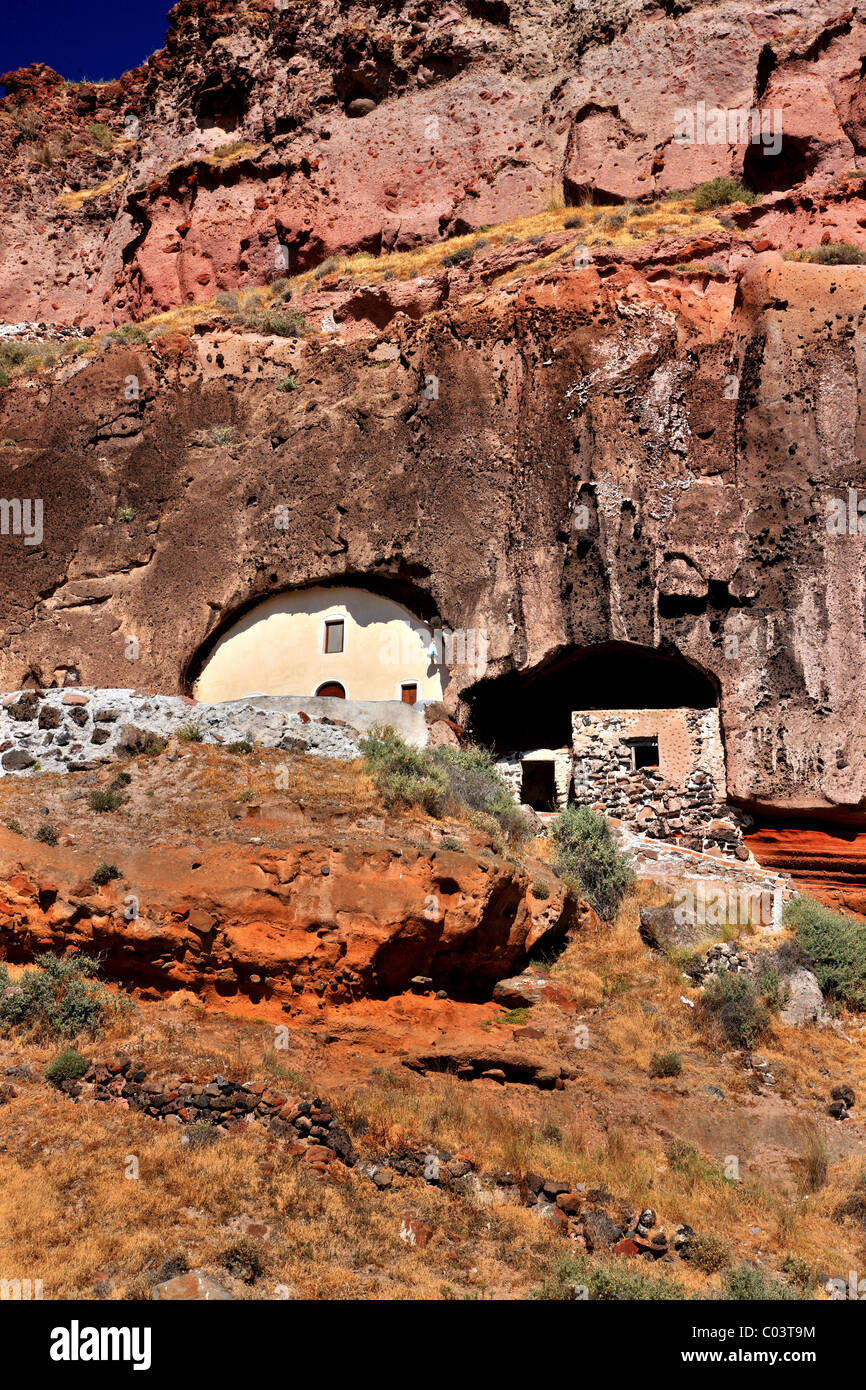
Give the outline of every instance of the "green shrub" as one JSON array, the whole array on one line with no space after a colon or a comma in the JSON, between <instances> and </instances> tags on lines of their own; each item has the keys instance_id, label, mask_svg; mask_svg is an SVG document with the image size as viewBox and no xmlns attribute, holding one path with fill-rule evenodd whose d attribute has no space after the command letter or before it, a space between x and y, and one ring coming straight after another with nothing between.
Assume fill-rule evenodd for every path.
<instances>
[{"instance_id":1,"label":"green shrub","mask_svg":"<svg viewBox=\"0 0 866 1390\"><path fill-rule=\"evenodd\" d=\"M810 1263L803 1258L792 1254L787 1254L782 1261L780 1266L782 1273L786 1274L799 1288L809 1293L814 1292L820 1281L820 1274Z\"/></svg>"},{"instance_id":2,"label":"green shrub","mask_svg":"<svg viewBox=\"0 0 866 1390\"><path fill-rule=\"evenodd\" d=\"M793 258L815 264L834 265L857 265L866 263L866 250L847 243L841 242L816 246L795 254Z\"/></svg>"},{"instance_id":3,"label":"green shrub","mask_svg":"<svg viewBox=\"0 0 866 1390\"><path fill-rule=\"evenodd\" d=\"M248 740L237 740L230 742L227 746L227 751L236 754L248 754L252 752L254 744Z\"/></svg>"},{"instance_id":4,"label":"green shrub","mask_svg":"<svg viewBox=\"0 0 866 1390\"><path fill-rule=\"evenodd\" d=\"M68 1080L74 1080L83 1075L88 1069L90 1064L88 1059L80 1054L73 1048L67 1048L55 1057L45 1070L45 1079L54 1085L58 1085L62 1082Z\"/></svg>"},{"instance_id":5,"label":"green shrub","mask_svg":"<svg viewBox=\"0 0 866 1390\"><path fill-rule=\"evenodd\" d=\"M434 764L429 752L409 746L389 727L377 727L359 741L359 747L375 784L381 793L386 807L405 806L420 806L432 816L439 817L444 813L449 785L443 771Z\"/></svg>"},{"instance_id":6,"label":"green shrub","mask_svg":"<svg viewBox=\"0 0 866 1390\"><path fill-rule=\"evenodd\" d=\"M129 1010L131 1004L126 996L113 994L96 977L100 965L97 959L81 955L58 956L42 954L36 958L35 968L27 971L14 984L9 978L5 965L0 964L0 1029L19 1029L27 1035L73 1037L81 1033L97 1036L112 1017Z\"/></svg>"},{"instance_id":7,"label":"green shrub","mask_svg":"<svg viewBox=\"0 0 866 1390\"><path fill-rule=\"evenodd\" d=\"M530 826L526 816L517 805L509 789L496 768L488 751L480 748L464 748L440 747L431 751L431 758L435 767L443 771L447 779L451 798L460 807L492 817L508 840L521 841L529 836Z\"/></svg>"},{"instance_id":8,"label":"green shrub","mask_svg":"<svg viewBox=\"0 0 866 1390\"><path fill-rule=\"evenodd\" d=\"M198 743L202 741L203 733L200 725L194 721L189 721L178 729L177 734L178 739L183 742L194 743Z\"/></svg>"},{"instance_id":9,"label":"green shrub","mask_svg":"<svg viewBox=\"0 0 866 1390\"><path fill-rule=\"evenodd\" d=\"M680 1055L672 1052L663 1054L653 1053L651 1057L649 1068L649 1074L651 1078L677 1077L682 1073L682 1063Z\"/></svg>"},{"instance_id":10,"label":"green shrub","mask_svg":"<svg viewBox=\"0 0 866 1390\"><path fill-rule=\"evenodd\" d=\"M420 806L432 816L441 817L449 805L487 819L510 839L518 841L529 834L529 825L485 750L441 748L431 750L414 748L403 741L392 728L378 726L358 742L369 771L387 806Z\"/></svg>"},{"instance_id":11,"label":"green shrub","mask_svg":"<svg viewBox=\"0 0 866 1390\"><path fill-rule=\"evenodd\" d=\"M590 1301L669 1301L685 1299L685 1288L678 1281L645 1273L640 1261L614 1258L592 1261L586 1254L575 1257L559 1257L551 1273L532 1297L543 1300L566 1300L574 1298L576 1289L586 1289Z\"/></svg>"},{"instance_id":12,"label":"green shrub","mask_svg":"<svg viewBox=\"0 0 866 1390\"><path fill-rule=\"evenodd\" d=\"M218 447L222 447L227 445L231 442L233 435L233 430L231 426L224 426L216 425L211 428L210 433L210 439L213 444Z\"/></svg>"},{"instance_id":13,"label":"green shrub","mask_svg":"<svg viewBox=\"0 0 866 1390\"><path fill-rule=\"evenodd\" d=\"M769 1011L759 996L754 985L745 975L722 972L713 976L705 988L696 1008L697 1020L702 1027L709 1028L718 1025L729 1043L738 1048L751 1048L771 1023Z\"/></svg>"},{"instance_id":14,"label":"green shrub","mask_svg":"<svg viewBox=\"0 0 866 1390\"><path fill-rule=\"evenodd\" d=\"M11 832L23 836L25 832L19 821L15 817L6 822L6 828Z\"/></svg>"},{"instance_id":15,"label":"green shrub","mask_svg":"<svg viewBox=\"0 0 866 1390\"><path fill-rule=\"evenodd\" d=\"M91 877L93 883L99 886L105 885L112 880L117 879L121 876L118 868L113 864L101 863L94 871Z\"/></svg>"},{"instance_id":16,"label":"green shrub","mask_svg":"<svg viewBox=\"0 0 866 1390\"><path fill-rule=\"evenodd\" d=\"M90 809L100 814L112 812L118 809L128 798L121 788L114 785L95 789L88 794L88 805Z\"/></svg>"},{"instance_id":17,"label":"green shrub","mask_svg":"<svg viewBox=\"0 0 866 1390\"><path fill-rule=\"evenodd\" d=\"M614 917L625 894L634 878L627 855L618 849L609 823L605 817L589 808L570 806L558 816L553 826L553 837L556 847L556 867L573 894L585 896L603 921Z\"/></svg>"},{"instance_id":18,"label":"green shrub","mask_svg":"<svg viewBox=\"0 0 866 1390\"><path fill-rule=\"evenodd\" d=\"M785 905L782 921L795 932L798 941L822 989L843 1005L857 1011L866 1010L866 929L861 922L832 910L806 895L792 899Z\"/></svg>"},{"instance_id":19,"label":"green shrub","mask_svg":"<svg viewBox=\"0 0 866 1390\"><path fill-rule=\"evenodd\" d=\"M298 338L308 336L312 331L311 326L303 315L297 310L271 306L261 311L246 316L244 320L246 327L251 331L267 336L276 336L288 338Z\"/></svg>"},{"instance_id":20,"label":"green shrub","mask_svg":"<svg viewBox=\"0 0 866 1390\"><path fill-rule=\"evenodd\" d=\"M58 844L59 836L57 829L51 824L45 824L40 827L35 836L35 840L50 846L55 846Z\"/></svg>"},{"instance_id":21,"label":"green shrub","mask_svg":"<svg viewBox=\"0 0 866 1390\"><path fill-rule=\"evenodd\" d=\"M126 505L118 508L117 519L122 523L130 523L136 518L136 511L130 506Z\"/></svg>"},{"instance_id":22,"label":"green shrub","mask_svg":"<svg viewBox=\"0 0 866 1390\"><path fill-rule=\"evenodd\" d=\"M126 323L110 331L107 336L114 341L124 343L141 343L147 341L148 331L145 326L135 323Z\"/></svg>"},{"instance_id":23,"label":"green shrub","mask_svg":"<svg viewBox=\"0 0 866 1390\"><path fill-rule=\"evenodd\" d=\"M473 246L466 246L455 250L443 257L441 264L447 267L453 266L465 262L470 261L474 254Z\"/></svg>"},{"instance_id":24,"label":"green shrub","mask_svg":"<svg viewBox=\"0 0 866 1390\"><path fill-rule=\"evenodd\" d=\"M531 891L533 896L536 900L543 901L550 897L550 885L544 880L534 880L531 886Z\"/></svg>"},{"instance_id":25,"label":"green shrub","mask_svg":"<svg viewBox=\"0 0 866 1390\"><path fill-rule=\"evenodd\" d=\"M439 843L439 848L443 850L457 852L462 852L463 848L462 842L456 836L447 835L442 837Z\"/></svg>"},{"instance_id":26,"label":"green shrub","mask_svg":"<svg viewBox=\"0 0 866 1390\"><path fill-rule=\"evenodd\" d=\"M687 1249L687 1259L705 1273L710 1274L717 1272L731 1263L731 1248L726 1240L711 1234L698 1234L689 1243Z\"/></svg>"},{"instance_id":27,"label":"green shrub","mask_svg":"<svg viewBox=\"0 0 866 1390\"><path fill-rule=\"evenodd\" d=\"M741 1265L728 1270L723 1277L724 1295L726 1299L737 1301L788 1301L797 1298L796 1291L767 1275L761 1270L745 1265Z\"/></svg>"},{"instance_id":28,"label":"green shrub","mask_svg":"<svg viewBox=\"0 0 866 1390\"><path fill-rule=\"evenodd\" d=\"M110 149L114 143L114 136L109 126L101 122L93 122L88 127L88 132L92 140L103 149Z\"/></svg>"},{"instance_id":29,"label":"green shrub","mask_svg":"<svg viewBox=\"0 0 866 1390\"><path fill-rule=\"evenodd\" d=\"M730 177L718 177L701 184L692 192L691 199L695 211L699 212L721 206L737 203L753 204L758 196L745 188L737 179Z\"/></svg>"},{"instance_id":30,"label":"green shrub","mask_svg":"<svg viewBox=\"0 0 866 1390\"><path fill-rule=\"evenodd\" d=\"M295 378L291 376L285 376L277 385L276 389L285 393L293 392L297 387L297 383Z\"/></svg>"}]
</instances>

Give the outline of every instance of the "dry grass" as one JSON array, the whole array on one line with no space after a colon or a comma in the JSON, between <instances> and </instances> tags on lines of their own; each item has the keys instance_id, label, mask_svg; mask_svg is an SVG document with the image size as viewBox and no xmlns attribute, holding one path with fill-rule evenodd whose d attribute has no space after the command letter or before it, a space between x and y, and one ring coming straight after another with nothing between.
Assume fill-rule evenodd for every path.
<instances>
[{"instance_id":1,"label":"dry grass","mask_svg":"<svg viewBox=\"0 0 866 1390\"><path fill-rule=\"evenodd\" d=\"M121 174L107 180L97 187L57 195L57 205L65 211L75 211L81 208L86 203L111 192L124 182L125 175Z\"/></svg>"}]
</instances>

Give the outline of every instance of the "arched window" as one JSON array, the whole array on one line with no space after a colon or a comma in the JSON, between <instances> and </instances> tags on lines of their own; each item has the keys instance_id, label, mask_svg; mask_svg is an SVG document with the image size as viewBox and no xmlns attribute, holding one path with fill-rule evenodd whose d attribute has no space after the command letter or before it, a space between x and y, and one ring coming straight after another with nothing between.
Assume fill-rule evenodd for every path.
<instances>
[{"instance_id":1,"label":"arched window","mask_svg":"<svg viewBox=\"0 0 866 1390\"><path fill-rule=\"evenodd\" d=\"M345 699L346 697L346 692L343 686L339 682L332 681L321 684L315 691L316 696Z\"/></svg>"}]
</instances>

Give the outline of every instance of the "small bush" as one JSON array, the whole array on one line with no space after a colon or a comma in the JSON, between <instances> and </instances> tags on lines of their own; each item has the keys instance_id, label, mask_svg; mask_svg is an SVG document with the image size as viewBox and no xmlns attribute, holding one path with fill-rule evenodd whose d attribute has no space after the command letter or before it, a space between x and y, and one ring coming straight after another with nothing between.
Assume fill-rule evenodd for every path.
<instances>
[{"instance_id":1,"label":"small bush","mask_svg":"<svg viewBox=\"0 0 866 1390\"><path fill-rule=\"evenodd\" d=\"M94 871L91 877L93 883L98 886L102 886L113 880L120 878L120 870L113 864L101 863Z\"/></svg>"},{"instance_id":2,"label":"small bush","mask_svg":"<svg viewBox=\"0 0 866 1390\"><path fill-rule=\"evenodd\" d=\"M703 1028L719 1027L728 1042L737 1048L751 1048L770 1025L770 1013L758 995L753 983L745 975L726 973L716 974L706 986L696 1009L697 1020Z\"/></svg>"},{"instance_id":3,"label":"small bush","mask_svg":"<svg viewBox=\"0 0 866 1390\"><path fill-rule=\"evenodd\" d=\"M791 1254L787 1254L782 1261L780 1267L782 1272L786 1275L802 1290L808 1293L814 1292L820 1281L819 1272L807 1261L801 1257Z\"/></svg>"},{"instance_id":4,"label":"small bush","mask_svg":"<svg viewBox=\"0 0 866 1390\"><path fill-rule=\"evenodd\" d=\"M793 899L786 905L783 914L783 923L792 929L822 989L843 1005L858 1011L866 1010L866 933L861 922L832 910L805 895Z\"/></svg>"},{"instance_id":5,"label":"small bush","mask_svg":"<svg viewBox=\"0 0 866 1390\"><path fill-rule=\"evenodd\" d=\"M625 226L627 219L625 215L621 213L615 213L607 217L605 221L605 226L610 230L616 231Z\"/></svg>"},{"instance_id":6,"label":"small bush","mask_svg":"<svg viewBox=\"0 0 866 1390\"><path fill-rule=\"evenodd\" d=\"M285 393L293 392L297 387L297 382L295 378L291 376L285 376L277 385L276 389Z\"/></svg>"},{"instance_id":7,"label":"small bush","mask_svg":"<svg viewBox=\"0 0 866 1390\"><path fill-rule=\"evenodd\" d=\"M456 836L447 835L442 837L439 843L439 848L443 850L457 852L462 852L463 848L462 842Z\"/></svg>"},{"instance_id":8,"label":"small bush","mask_svg":"<svg viewBox=\"0 0 866 1390\"><path fill-rule=\"evenodd\" d=\"M233 430L231 426L221 426L217 425L212 427L210 431L210 439L213 444L218 447L222 447L227 445L231 442L233 435Z\"/></svg>"},{"instance_id":9,"label":"small bush","mask_svg":"<svg viewBox=\"0 0 866 1390\"><path fill-rule=\"evenodd\" d=\"M249 1237L241 1237L221 1252L220 1262L228 1272L248 1284L253 1284L263 1272L264 1268L259 1247L256 1241Z\"/></svg>"},{"instance_id":10,"label":"small bush","mask_svg":"<svg viewBox=\"0 0 866 1390\"><path fill-rule=\"evenodd\" d=\"M339 269L338 261L334 258L328 258L318 266L314 272L314 279L321 280Z\"/></svg>"},{"instance_id":11,"label":"small bush","mask_svg":"<svg viewBox=\"0 0 866 1390\"><path fill-rule=\"evenodd\" d=\"M570 806L558 816L553 827L553 837L556 847L556 868L573 893L585 896L603 921L614 917L625 894L633 880L633 874L627 857L617 846L609 823L604 816L588 808Z\"/></svg>"},{"instance_id":12,"label":"small bush","mask_svg":"<svg viewBox=\"0 0 866 1390\"><path fill-rule=\"evenodd\" d=\"M25 832L19 821L15 817L6 822L6 828L12 833L23 836Z\"/></svg>"},{"instance_id":13,"label":"small bush","mask_svg":"<svg viewBox=\"0 0 866 1390\"><path fill-rule=\"evenodd\" d=\"M80 1054L73 1048L67 1048L55 1057L45 1070L45 1079L54 1085L58 1085L62 1082L68 1080L74 1080L83 1075L88 1069L90 1064L88 1059Z\"/></svg>"},{"instance_id":14,"label":"small bush","mask_svg":"<svg viewBox=\"0 0 866 1390\"><path fill-rule=\"evenodd\" d=\"M203 732L200 725L194 721L189 721L177 730L177 737L181 742L190 743L198 743L202 741L203 736Z\"/></svg>"},{"instance_id":15,"label":"small bush","mask_svg":"<svg viewBox=\"0 0 866 1390\"><path fill-rule=\"evenodd\" d=\"M121 523L130 523L136 518L136 511L130 506L123 506L118 510L117 517Z\"/></svg>"},{"instance_id":16,"label":"small bush","mask_svg":"<svg viewBox=\"0 0 866 1390\"><path fill-rule=\"evenodd\" d=\"M579 214L570 214L564 221L564 228L569 230L583 227L584 223L584 218Z\"/></svg>"},{"instance_id":17,"label":"small bush","mask_svg":"<svg viewBox=\"0 0 866 1390\"><path fill-rule=\"evenodd\" d=\"M227 746L227 751L236 754L250 754L253 750L253 743L248 740L238 740L230 742Z\"/></svg>"},{"instance_id":18,"label":"small bush","mask_svg":"<svg viewBox=\"0 0 866 1390\"><path fill-rule=\"evenodd\" d=\"M695 211L699 212L722 206L738 203L753 204L757 199L757 195L745 188L737 179L730 177L717 177L698 186L690 197Z\"/></svg>"},{"instance_id":19,"label":"small bush","mask_svg":"<svg viewBox=\"0 0 866 1390\"><path fill-rule=\"evenodd\" d=\"M533 896L536 900L543 901L550 897L550 885L544 880L534 880L531 886L531 891Z\"/></svg>"},{"instance_id":20,"label":"small bush","mask_svg":"<svg viewBox=\"0 0 866 1390\"><path fill-rule=\"evenodd\" d=\"M589 1301L669 1301L685 1299L685 1288L677 1281L648 1274L640 1266L641 1261L612 1258L605 1260L592 1260L583 1255L576 1257L562 1257L556 1263L552 1272L532 1297L543 1300L566 1300L574 1298L576 1289L587 1289Z\"/></svg>"},{"instance_id":21,"label":"small bush","mask_svg":"<svg viewBox=\"0 0 866 1390\"><path fill-rule=\"evenodd\" d=\"M59 839L59 835L56 827L51 824L43 824L39 829L34 837L36 841L52 846L57 846Z\"/></svg>"},{"instance_id":22,"label":"small bush","mask_svg":"<svg viewBox=\"0 0 866 1390\"><path fill-rule=\"evenodd\" d=\"M687 1248L687 1259L705 1273L710 1274L717 1272L731 1263L731 1248L725 1240L712 1234L698 1234L690 1242Z\"/></svg>"},{"instance_id":23,"label":"small bush","mask_svg":"<svg viewBox=\"0 0 866 1390\"><path fill-rule=\"evenodd\" d=\"M813 264L832 265L857 265L866 263L866 250L847 243L841 242L816 246L797 254L796 258Z\"/></svg>"},{"instance_id":24,"label":"small bush","mask_svg":"<svg viewBox=\"0 0 866 1390\"><path fill-rule=\"evenodd\" d=\"M119 326L109 332L107 336L111 340L122 343L139 343L146 342L148 337L148 329L142 325L135 323L128 323Z\"/></svg>"},{"instance_id":25,"label":"small bush","mask_svg":"<svg viewBox=\"0 0 866 1390\"><path fill-rule=\"evenodd\" d=\"M114 136L109 126L104 123L98 122L93 122L88 127L88 132L93 142L104 149L110 149L114 143Z\"/></svg>"},{"instance_id":26,"label":"small bush","mask_svg":"<svg viewBox=\"0 0 866 1390\"><path fill-rule=\"evenodd\" d=\"M239 301L237 293L221 291L215 297L214 302L216 307L221 310L230 313L237 313L239 306Z\"/></svg>"},{"instance_id":27,"label":"small bush","mask_svg":"<svg viewBox=\"0 0 866 1390\"><path fill-rule=\"evenodd\" d=\"M126 795L119 786L109 785L110 786L94 789L88 795L88 805L90 809L100 814L116 811L127 799Z\"/></svg>"},{"instance_id":28,"label":"small bush","mask_svg":"<svg viewBox=\"0 0 866 1390\"><path fill-rule=\"evenodd\" d=\"M97 959L81 955L60 957L42 953L36 959L34 969L28 970L14 985L9 978L5 965L0 964L0 1029L20 1029L25 1035L73 1037L84 1032L96 1037L112 1018L132 1007L126 996L113 994L96 977L100 965Z\"/></svg>"},{"instance_id":29,"label":"small bush","mask_svg":"<svg viewBox=\"0 0 866 1390\"><path fill-rule=\"evenodd\" d=\"M455 250L443 257L441 264L444 266L449 267L471 260L475 250L470 246L455 249Z\"/></svg>"},{"instance_id":30,"label":"small bush","mask_svg":"<svg viewBox=\"0 0 866 1390\"><path fill-rule=\"evenodd\" d=\"M728 1270L723 1277L724 1298L735 1301L788 1301L796 1298L796 1291L767 1275L761 1270L746 1265L742 1265Z\"/></svg>"},{"instance_id":31,"label":"small bush","mask_svg":"<svg viewBox=\"0 0 866 1390\"><path fill-rule=\"evenodd\" d=\"M303 315L296 310L271 306L260 312L252 314L245 318L245 326L251 331L267 336L276 336L288 338L307 337L312 331L311 326Z\"/></svg>"},{"instance_id":32,"label":"small bush","mask_svg":"<svg viewBox=\"0 0 866 1390\"><path fill-rule=\"evenodd\" d=\"M677 1077L682 1073L682 1063L680 1055L672 1052L663 1054L653 1053L649 1064L649 1074L651 1078Z\"/></svg>"},{"instance_id":33,"label":"small bush","mask_svg":"<svg viewBox=\"0 0 866 1390\"><path fill-rule=\"evenodd\" d=\"M488 751L478 748L461 749L442 747L431 751L431 760L435 768L444 772L452 800L459 806L491 817L509 840L520 841L528 837L530 827L526 816L517 805L509 789L496 768Z\"/></svg>"},{"instance_id":34,"label":"small bush","mask_svg":"<svg viewBox=\"0 0 866 1390\"><path fill-rule=\"evenodd\" d=\"M206 1147L219 1140L219 1133L214 1125L206 1121L196 1121L186 1127L182 1139L189 1148L194 1150Z\"/></svg>"}]
</instances>

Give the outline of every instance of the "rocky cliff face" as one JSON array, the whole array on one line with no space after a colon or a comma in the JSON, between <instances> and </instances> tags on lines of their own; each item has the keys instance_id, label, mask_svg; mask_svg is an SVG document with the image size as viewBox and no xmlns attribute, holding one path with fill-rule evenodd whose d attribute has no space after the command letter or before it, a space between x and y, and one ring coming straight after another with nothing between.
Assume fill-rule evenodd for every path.
<instances>
[{"instance_id":1,"label":"rocky cliff face","mask_svg":"<svg viewBox=\"0 0 866 1390\"><path fill-rule=\"evenodd\" d=\"M64 90L45 69L10 75L0 125L7 168L0 313L100 326L203 300L140 341L107 342L13 381L0 399L1 495L44 498L43 543L4 536L1 683L62 683L71 667L85 684L185 691L208 642L252 602L283 587L350 576L454 627L487 632L487 672L452 669L445 705L484 740L531 746L543 721L596 688L590 654L618 654L626 684L641 652L668 656L666 705L697 675L719 699L730 795L744 805L857 818L866 803L863 725L864 601L859 499L864 489L864 269L783 260L782 250L863 237L866 181L854 169L862 144L859 17L804 3L766 14L732 4L678 9L676 19L648 6L611 5L597 12L480 2L465 6L292 4L286 9L184 3L174 10L165 51L109 87ZM719 217L687 218L657 202L642 232L597 234L606 204L662 194L731 171L764 196ZM676 112L698 104L781 110L786 139L777 157L743 142L681 146L672 139ZM210 295L288 275L313 333L298 339L247 326ZM599 207L501 235L498 224L543 211L551 187L594 196ZM444 236L489 227L460 263L424 254ZM73 138L47 164L32 153L47 122L67 118ZM335 266L324 257L367 250L379 257Z\"/></svg>"},{"instance_id":2,"label":"rocky cliff face","mask_svg":"<svg viewBox=\"0 0 866 1390\"><path fill-rule=\"evenodd\" d=\"M860 15L801 0L781 11L734 3L676 6L676 17L654 3L614 0L592 7L513 0L439 5L426 0L377 6L333 0L254 0L241 8L230 0L185 0L171 11L165 48L116 82L68 86L44 66L5 75L8 97L0 106L0 147L5 175L0 193L0 315L7 319L72 320L104 326L316 265L332 254L403 249L506 220L542 204L550 187L615 203L690 188L705 179L734 172L769 197L759 216L763 227L791 217L791 190L801 214L792 244L810 245L821 212L837 232L859 226L866 204L839 198L833 181L853 167L866 142L860 64L866 37ZM742 136L688 144L676 141L678 112L698 110L704 108L763 112L765 131L784 130L784 143L771 154Z\"/></svg>"}]
</instances>

